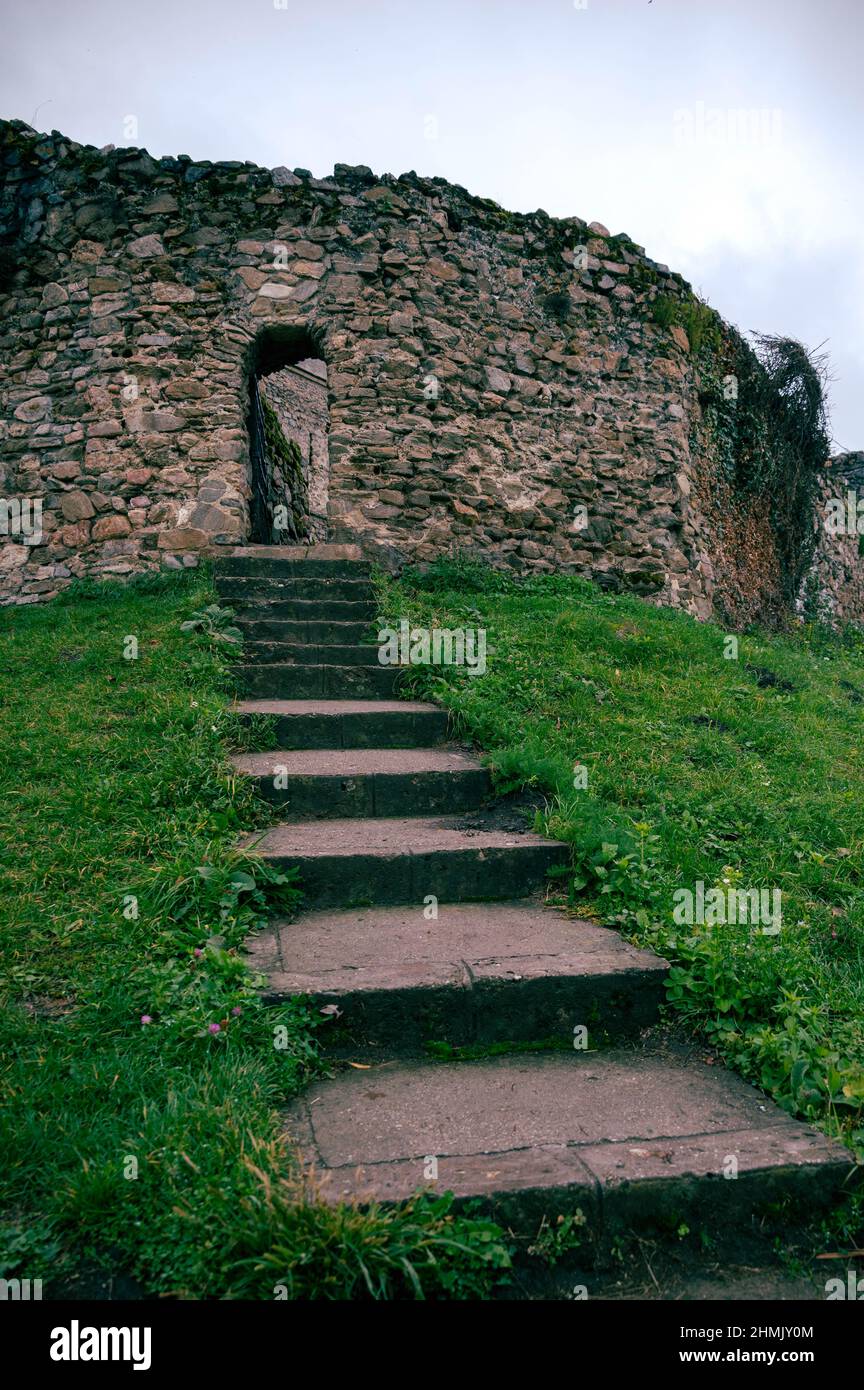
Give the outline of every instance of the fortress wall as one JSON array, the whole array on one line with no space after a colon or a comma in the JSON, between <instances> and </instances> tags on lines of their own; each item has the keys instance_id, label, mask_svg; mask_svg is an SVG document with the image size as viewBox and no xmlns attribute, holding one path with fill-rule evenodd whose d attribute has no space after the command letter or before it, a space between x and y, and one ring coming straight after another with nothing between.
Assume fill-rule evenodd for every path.
<instances>
[{"instance_id":1,"label":"fortress wall","mask_svg":"<svg viewBox=\"0 0 864 1390\"><path fill-rule=\"evenodd\" d=\"M368 169L337 166L332 179L235 162L194 162L186 156L154 158L144 150L83 148L56 132L41 136L19 122L0 122L0 496L10 510L38 501L42 526L27 533L12 514L0 538L0 602L33 602L52 596L76 576L126 575L155 567L187 565L249 537L248 380L262 336L285 344L287 366L301 338L326 362L329 417L325 490L328 539L356 542L387 566L427 561L455 547L519 569L568 571L708 617L716 600L716 523L702 503L708 465L699 370L685 330L657 319L658 301L692 301L689 286L627 238L580 219L510 213L441 180L373 175ZM770 551L770 524L756 510L750 521Z\"/></svg>"}]
</instances>

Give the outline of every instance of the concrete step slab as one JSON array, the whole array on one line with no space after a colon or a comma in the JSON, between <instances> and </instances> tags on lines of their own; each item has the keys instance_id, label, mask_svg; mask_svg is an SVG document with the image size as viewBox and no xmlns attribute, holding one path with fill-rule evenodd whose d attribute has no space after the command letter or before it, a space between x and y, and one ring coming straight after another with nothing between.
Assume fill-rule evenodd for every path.
<instances>
[{"instance_id":1,"label":"concrete step slab","mask_svg":"<svg viewBox=\"0 0 864 1390\"><path fill-rule=\"evenodd\" d=\"M665 961L624 941L618 933L531 901L496 903L441 904L432 920L422 905L305 913L293 923L276 922L249 943L250 965L268 976L265 998L274 1001L308 993L317 1007L336 1005L353 1043L400 1053L418 1051L427 1040L445 1041L455 1045L552 1039L573 1042L576 1026L586 1027L590 1036L619 1037L655 1023L668 967Z\"/></svg>"},{"instance_id":2,"label":"concrete step slab","mask_svg":"<svg viewBox=\"0 0 864 1390\"><path fill-rule=\"evenodd\" d=\"M370 622L365 620L345 621L310 619L268 619L255 614L251 617L244 613L235 617L235 623L243 632L245 640L250 643L279 643L342 646L351 646L375 640L376 634Z\"/></svg>"},{"instance_id":3,"label":"concrete step slab","mask_svg":"<svg viewBox=\"0 0 864 1390\"><path fill-rule=\"evenodd\" d=\"M372 623L376 617L377 605L372 596L360 600L322 599L301 599L287 598L270 600L248 592L231 602L238 624L266 621L288 620L300 622L333 622Z\"/></svg>"},{"instance_id":4,"label":"concrete step slab","mask_svg":"<svg viewBox=\"0 0 864 1390\"><path fill-rule=\"evenodd\" d=\"M283 601L287 600L372 602L374 595L369 580L347 577L312 577L288 575L284 577L249 577L217 574L214 579L215 587L220 598L234 605L254 600L259 602L263 600Z\"/></svg>"},{"instance_id":5,"label":"concrete step slab","mask_svg":"<svg viewBox=\"0 0 864 1390\"><path fill-rule=\"evenodd\" d=\"M422 903L431 895L441 902L525 897L543 885L549 868L569 861L569 847L529 832L463 828L458 816L336 820L278 825L247 842L256 852L282 868L298 867L307 902L320 908L372 904Z\"/></svg>"},{"instance_id":6,"label":"concrete step slab","mask_svg":"<svg viewBox=\"0 0 864 1390\"><path fill-rule=\"evenodd\" d=\"M395 667L322 665L307 666L281 663L263 663L239 666L237 675L238 683L244 695L250 697L300 700L365 698L380 699L393 695L400 673Z\"/></svg>"},{"instance_id":7,"label":"concrete step slab","mask_svg":"<svg viewBox=\"0 0 864 1390\"><path fill-rule=\"evenodd\" d=\"M250 543L227 547L222 550L217 561L217 567L225 561L240 558L269 558L282 559L298 562L321 560L335 560L343 562L350 562L354 565L365 563L360 546L355 544L322 542L310 545L283 545L256 543Z\"/></svg>"},{"instance_id":8,"label":"concrete step slab","mask_svg":"<svg viewBox=\"0 0 864 1390\"><path fill-rule=\"evenodd\" d=\"M356 579L369 577L371 566L362 558L356 546L327 545L304 547L261 545L234 548L229 554L219 556L213 568L217 577L281 577L300 576L320 578L347 577Z\"/></svg>"},{"instance_id":9,"label":"concrete step slab","mask_svg":"<svg viewBox=\"0 0 864 1390\"><path fill-rule=\"evenodd\" d=\"M377 645L369 643L359 643L347 645L332 645L246 640L243 647L244 664L280 664L310 666L317 665L348 666L379 666Z\"/></svg>"},{"instance_id":10,"label":"concrete step slab","mask_svg":"<svg viewBox=\"0 0 864 1390\"><path fill-rule=\"evenodd\" d=\"M446 741L448 725L447 713L438 706L414 701L359 700L262 700L240 700L233 708L242 722L249 723L256 716L271 716L275 722L275 746L288 749L315 748L418 748L431 747Z\"/></svg>"},{"instance_id":11,"label":"concrete step slab","mask_svg":"<svg viewBox=\"0 0 864 1390\"><path fill-rule=\"evenodd\" d=\"M354 817L392 817L451 813L476 809L491 792L489 772L468 752L454 747L410 750L399 749L283 750L237 755L231 758L237 771L254 780L259 795L278 805L286 820L315 820Z\"/></svg>"},{"instance_id":12,"label":"concrete step slab","mask_svg":"<svg viewBox=\"0 0 864 1390\"><path fill-rule=\"evenodd\" d=\"M601 1052L510 1055L471 1063L386 1062L313 1084L286 1114L286 1132L326 1180L323 1191L331 1199L400 1201L424 1186L465 1199L478 1199L517 1234L532 1235L541 1220L580 1209L596 1235L616 1228L652 1225L674 1230L684 1218L743 1222L761 1204L792 1198L812 1209L832 1201L853 1170L850 1154L838 1143L792 1119L761 1093L721 1067L706 1065L697 1052L622 1048ZM437 1164L437 1179L426 1183L432 1159Z\"/></svg>"}]
</instances>

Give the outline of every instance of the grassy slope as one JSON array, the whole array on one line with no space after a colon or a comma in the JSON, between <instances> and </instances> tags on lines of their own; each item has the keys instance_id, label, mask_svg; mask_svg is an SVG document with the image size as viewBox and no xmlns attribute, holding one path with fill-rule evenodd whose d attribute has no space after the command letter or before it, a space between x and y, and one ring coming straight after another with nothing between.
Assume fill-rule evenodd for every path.
<instances>
[{"instance_id":1,"label":"grassy slope","mask_svg":"<svg viewBox=\"0 0 864 1390\"><path fill-rule=\"evenodd\" d=\"M723 630L625 597L604 596L592 586L568 576L518 581L458 562L381 586L381 608L390 621L486 628L489 666L483 678L441 668L412 672L407 684L447 704L497 767L501 788L535 784L552 794L544 828L573 844L575 871L569 891L582 912L593 912L674 960L669 997L683 1017L699 1026L739 1069L773 1093L781 1103L864 1148L861 1112L864 1095L864 762L860 739L864 682L864 643L812 631L789 637L742 635L737 659L725 659ZM709 887L728 879L740 886L781 888L783 921L779 937L755 933L747 926L688 929L673 924L673 891L701 880ZM587 789L574 789L574 764L588 768Z\"/></svg>"},{"instance_id":2,"label":"grassy slope","mask_svg":"<svg viewBox=\"0 0 864 1390\"><path fill-rule=\"evenodd\" d=\"M452 1219L446 1201L421 1200L399 1214L302 1204L279 1137L277 1107L320 1067L314 1021L300 1000L280 1010L264 1009L236 948L270 908L294 905L296 890L235 855L231 845L269 813L230 775L225 744L237 731L224 710L228 678L218 642L180 632L180 621L212 599L207 577L192 573L131 587L102 586L44 607L0 610L0 764L4 813L0 835L0 1088L8 1121L0 1129L0 1274L60 1282L94 1259L139 1279L147 1289L197 1296L324 1296L477 1295L508 1258L493 1226ZM138 659L125 659L129 636L138 639Z\"/></svg>"},{"instance_id":3,"label":"grassy slope","mask_svg":"<svg viewBox=\"0 0 864 1390\"><path fill-rule=\"evenodd\" d=\"M180 632L181 619L212 598L206 577L193 574L126 590L103 588L47 607L0 611L0 730L4 809L0 918L2 1091L12 1122L0 1131L0 1275L56 1280L94 1256L138 1277L149 1290L271 1298L275 1289L316 1296L482 1295L505 1257L493 1227L452 1222L445 1202L421 1202L399 1215L298 1204L298 1185L279 1140L276 1108L320 1068L314 1022L299 1003L278 1012L261 1008L235 948L269 907L293 902L291 885L265 882L230 850L238 835L268 815L231 776L224 757L236 731L224 712L227 677L218 646ZM459 566L381 589L390 617L487 627L490 669L482 680L433 671L411 678L450 706L494 757L502 786L534 782L554 794L548 826L575 844L575 901L676 958L672 1000L744 1070L790 1106L861 1144L862 1006L860 857L864 816L855 689L864 690L860 648L820 638L742 638L738 662L724 660L721 631L563 578L518 583ZM671 894L679 885L720 879L730 865L745 885L781 886L785 920L779 939L728 928L686 937L671 927ZM769 669L796 687L760 687L746 664ZM589 767L588 790L573 791L572 766ZM122 656L129 635L139 639L138 660ZM273 1048L278 1023L288 1046Z\"/></svg>"}]
</instances>

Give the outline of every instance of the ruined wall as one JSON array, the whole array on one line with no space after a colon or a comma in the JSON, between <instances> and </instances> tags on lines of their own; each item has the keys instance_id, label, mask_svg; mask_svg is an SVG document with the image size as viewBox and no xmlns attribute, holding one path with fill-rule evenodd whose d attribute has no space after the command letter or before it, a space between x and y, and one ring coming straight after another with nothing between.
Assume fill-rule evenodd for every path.
<instances>
[{"instance_id":1,"label":"ruined wall","mask_svg":"<svg viewBox=\"0 0 864 1390\"><path fill-rule=\"evenodd\" d=\"M327 510L329 486L329 462L328 439L329 420L325 363L317 363L303 369L290 367L270 373L261 379L261 390L275 411L285 437L295 442L300 450L308 493L310 538L315 541L324 541L327 536Z\"/></svg>"},{"instance_id":2,"label":"ruined wall","mask_svg":"<svg viewBox=\"0 0 864 1390\"><path fill-rule=\"evenodd\" d=\"M841 625L849 622L860 624L864 613L864 476L864 451L839 455L832 459L822 478L814 523L816 534L816 548L812 566L802 586L798 610L806 617Z\"/></svg>"},{"instance_id":3,"label":"ruined wall","mask_svg":"<svg viewBox=\"0 0 864 1390\"><path fill-rule=\"evenodd\" d=\"M654 320L658 297L688 299L689 287L626 237L574 218L511 214L439 179L375 177L368 169L337 166L332 178L314 179L305 171L154 157L135 148L102 151L0 122L0 361L0 497L42 502L42 534L0 536L0 603L49 597L76 575L124 574L160 565L196 564L198 556L249 536L248 376L259 334L304 333L327 364L329 419L328 539L357 542L386 564L427 560L456 546L517 568L568 570L708 616L715 598L712 527L691 501L701 464L699 375L686 331Z\"/></svg>"},{"instance_id":4,"label":"ruined wall","mask_svg":"<svg viewBox=\"0 0 864 1390\"><path fill-rule=\"evenodd\" d=\"M656 268L625 238L610 238L580 221L512 215L436 180L375 178L367 170L338 168L332 180L235 164L200 164L128 150L100 152L9 124L1 126L5 258L2 309L4 493L43 498L42 544L16 547L3 572L3 596L26 599L54 593L73 573L125 573L162 562L178 564L247 536L249 496L246 375L256 333L285 325L308 329L328 365L331 539L360 541L386 558L424 560L454 545L483 548L500 561L544 568L563 566L691 605L704 597L704 583L687 544L687 352L645 315L655 288L684 283ZM578 505L587 507L587 527L573 528ZM586 246L585 268L573 267L574 248Z\"/></svg>"}]
</instances>

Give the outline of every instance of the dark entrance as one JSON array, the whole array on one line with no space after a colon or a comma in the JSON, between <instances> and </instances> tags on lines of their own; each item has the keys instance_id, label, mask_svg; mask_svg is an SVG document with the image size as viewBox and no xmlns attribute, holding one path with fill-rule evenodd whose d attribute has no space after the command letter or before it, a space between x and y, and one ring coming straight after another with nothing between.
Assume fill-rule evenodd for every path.
<instances>
[{"instance_id":1,"label":"dark entrance","mask_svg":"<svg viewBox=\"0 0 864 1390\"><path fill-rule=\"evenodd\" d=\"M326 366L314 340L304 328L278 327L264 329L255 342L249 373L249 408L251 491L251 541L258 544L309 544L326 538L327 430L328 426Z\"/></svg>"}]
</instances>

